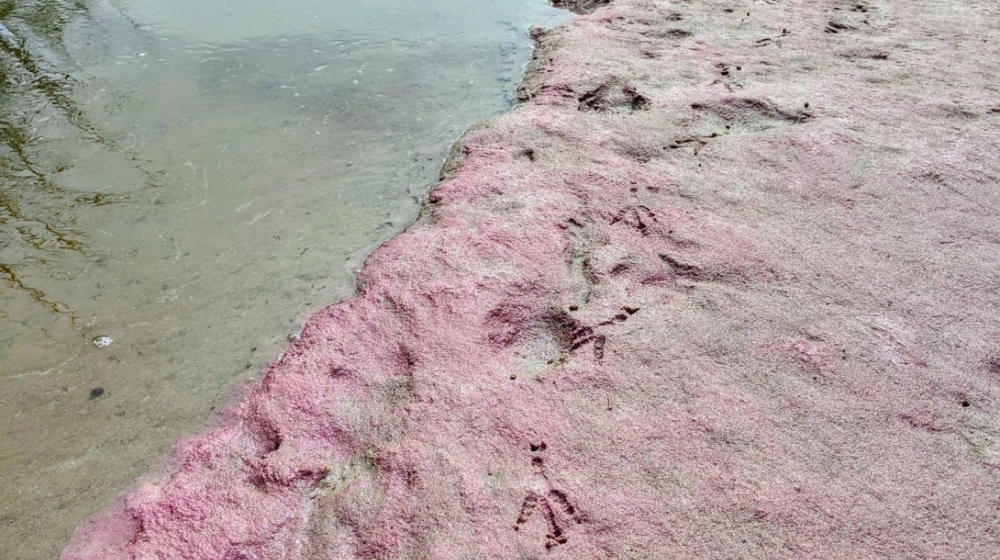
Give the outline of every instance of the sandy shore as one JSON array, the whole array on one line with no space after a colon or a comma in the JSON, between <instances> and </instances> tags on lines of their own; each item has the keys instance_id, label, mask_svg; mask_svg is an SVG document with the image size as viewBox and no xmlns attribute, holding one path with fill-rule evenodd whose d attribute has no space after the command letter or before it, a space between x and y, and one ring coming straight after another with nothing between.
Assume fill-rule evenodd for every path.
<instances>
[{"instance_id":1,"label":"sandy shore","mask_svg":"<svg viewBox=\"0 0 1000 560\"><path fill-rule=\"evenodd\" d=\"M168 473L153 474L115 507L82 526L63 555L64 560L300 558L995 558L1000 547L1000 266L1000 10L993 2L843 1L758 2L619 0L556 30L536 33L539 46L517 109L466 134L415 224L372 254L360 275L358 295L313 315L300 337L214 430L179 444Z\"/></svg>"}]
</instances>

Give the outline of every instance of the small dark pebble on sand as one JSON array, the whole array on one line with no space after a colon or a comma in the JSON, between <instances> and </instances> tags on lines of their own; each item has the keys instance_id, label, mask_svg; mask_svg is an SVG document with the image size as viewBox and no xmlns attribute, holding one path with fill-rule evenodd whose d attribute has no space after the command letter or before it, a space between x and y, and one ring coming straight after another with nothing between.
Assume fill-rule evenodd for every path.
<instances>
[{"instance_id":1,"label":"small dark pebble on sand","mask_svg":"<svg viewBox=\"0 0 1000 560\"><path fill-rule=\"evenodd\" d=\"M100 397L104 394L104 389L101 387L96 387L90 391L89 395L88 400L92 400L96 399Z\"/></svg>"}]
</instances>

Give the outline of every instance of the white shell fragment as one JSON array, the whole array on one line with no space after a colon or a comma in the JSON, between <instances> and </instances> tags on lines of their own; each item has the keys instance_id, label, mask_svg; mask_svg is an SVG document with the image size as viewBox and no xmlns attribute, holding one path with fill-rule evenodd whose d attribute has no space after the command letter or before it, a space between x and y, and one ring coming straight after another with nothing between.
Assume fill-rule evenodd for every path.
<instances>
[{"instance_id":1,"label":"white shell fragment","mask_svg":"<svg viewBox=\"0 0 1000 560\"><path fill-rule=\"evenodd\" d=\"M93 344L99 348L105 348L111 345L114 341L111 337L106 335L96 337L92 340Z\"/></svg>"}]
</instances>

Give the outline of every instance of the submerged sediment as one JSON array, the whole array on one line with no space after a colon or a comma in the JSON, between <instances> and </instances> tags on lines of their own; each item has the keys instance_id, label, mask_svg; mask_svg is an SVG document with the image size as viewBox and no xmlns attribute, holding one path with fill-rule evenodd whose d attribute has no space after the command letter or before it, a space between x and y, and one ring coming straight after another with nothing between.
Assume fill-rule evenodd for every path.
<instances>
[{"instance_id":1,"label":"submerged sediment","mask_svg":"<svg viewBox=\"0 0 1000 560\"><path fill-rule=\"evenodd\" d=\"M1000 130L996 6L974 0L946 3L814 0L790 4L618 0L555 30L537 33L539 47L516 110L468 132L414 225L370 255L360 276L357 295L312 315L301 335L214 430L178 445L168 473L149 478L115 507L79 528L63 559L376 558L804 558L991 558L998 549L1000 349L998 331Z\"/></svg>"}]
</instances>

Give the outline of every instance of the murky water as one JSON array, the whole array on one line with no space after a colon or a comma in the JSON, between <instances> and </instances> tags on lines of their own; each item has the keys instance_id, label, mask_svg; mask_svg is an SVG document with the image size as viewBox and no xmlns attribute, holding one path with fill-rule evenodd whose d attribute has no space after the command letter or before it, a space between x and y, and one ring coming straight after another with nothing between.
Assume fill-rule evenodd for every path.
<instances>
[{"instance_id":1,"label":"murky water","mask_svg":"<svg viewBox=\"0 0 1000 560\"><path fill-rule=\"evenodd\" d=\"M8 560L54 558L72 529L161 457L176 438L204 426L240 380L252 378L267 361L277 356L308 311L337 300L353 290L352 272L371 248L400 230L416 214L419 197L433 184L448 149L468 125L508 109L531 47L525 33L530 25L553 26L569 17L539 0L277 0L233 2L222 0L0 0L0 552Z\"/></svg>"}]
</instances>

